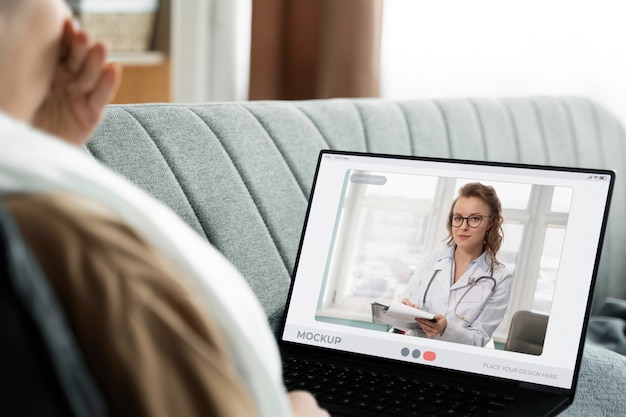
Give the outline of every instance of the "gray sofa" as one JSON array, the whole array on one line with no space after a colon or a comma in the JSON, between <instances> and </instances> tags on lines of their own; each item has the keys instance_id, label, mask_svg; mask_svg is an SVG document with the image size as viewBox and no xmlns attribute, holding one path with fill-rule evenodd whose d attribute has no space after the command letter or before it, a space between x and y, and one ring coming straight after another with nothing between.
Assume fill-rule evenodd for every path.
<instances>
[{"instance_id":1,"label":"gray sofa","mask_svg":"<svg viewBox=\"0 0 626 417\"><path fill-rule=\"evenodd\" d=\"M621 174L626 166L626 134L623 127L607 110L588 100L576 97L543 97L500 99L457 99L422 101L390 101L379 99L344 99L284 102L207 103L194 105L162 104L110 106L85 150L172 208L194 229L219 249L240 270L258 296L274 331L278 328L287 294L319 150L324 148L456 158L609 168L618 171L618 176L596 291L594 311L598 309L608 295L626 299L626 283L623 277L626 259L622 254L626 237L622 230L626 194ZM622 394L626 379L626 358L597 344L587 343L576 401L564 415L573 416L594 415L619 416L626 407L626 394Z\"/></svg>"}]
</instances>

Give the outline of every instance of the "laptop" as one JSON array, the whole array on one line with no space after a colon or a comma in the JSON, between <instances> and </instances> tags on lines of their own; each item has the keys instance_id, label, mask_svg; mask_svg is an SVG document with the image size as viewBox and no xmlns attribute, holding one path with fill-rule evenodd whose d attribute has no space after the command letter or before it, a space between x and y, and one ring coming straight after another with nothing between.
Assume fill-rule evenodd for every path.
<instances>
[{"instance_id":1,"label":"laptop","mask_svg":"<svg viewBox=\"0 0 626 417\"><path fill-rule=\"evenodd\" d=\"M539 416L554 416L569 406L574 398L593 292L615 176L613 171L347 152L325 150L320 153L282 326L278 336L287 388L311 391L332 416ZM470 248L463 239L483 229L485 243L493 225L486 206L462 206L473 198L457 199L460 190L470 187L494 190L501 207L503 239L495 253L498 264L494 269L490 256L482 255L458 273L464 284L456 281L455 267L450 265L457 250ZM468 232L453 238L449 221ZM428 334L430 324L442 325L443 332Z\"/></svg>"}]
</instances>

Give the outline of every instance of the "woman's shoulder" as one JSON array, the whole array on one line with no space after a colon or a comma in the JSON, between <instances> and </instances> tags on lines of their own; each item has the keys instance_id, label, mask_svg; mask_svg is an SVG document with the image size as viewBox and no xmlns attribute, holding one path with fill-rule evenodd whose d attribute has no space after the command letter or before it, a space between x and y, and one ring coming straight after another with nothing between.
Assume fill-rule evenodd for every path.
<instances>
[{"instance_id":1,"label":"woman's shoulder","mask_svg":"<svg viewBox=\"0 0 626 417\"><path fill-rule=\"evenodd\" d=\"M448 259L452 260L454 253L454 247L446 247L444 248L425 252L423 257L424 261L428 263L432 263Z\"/></svg>"},{"instance_id":2,"label":"woman's shoulder","mask_svg":"<svg viewBox=\"0 0 626 417\"><path fill-rule=\"evenodd\" d=\"M513 274L513 270L505 264L501 263L498 263L498 264L494 266L493 272L495 277L501 280L508 278L512 278Z\"/></svg>"},{"instance_id":3,"label":"woman's shoulder","mask_svg":"<svg viewBox=\"0 0 626 417\"><path fill-rule=\"evenodd\" d=\"M423 253L421 260L419 264L422 265L418 268L422 271L429 270L436 266L445 262L448 260L452 263L452 257L449 252L449 248L442 249L437 250L429 251Z\"/></svg>"}]
</instances>

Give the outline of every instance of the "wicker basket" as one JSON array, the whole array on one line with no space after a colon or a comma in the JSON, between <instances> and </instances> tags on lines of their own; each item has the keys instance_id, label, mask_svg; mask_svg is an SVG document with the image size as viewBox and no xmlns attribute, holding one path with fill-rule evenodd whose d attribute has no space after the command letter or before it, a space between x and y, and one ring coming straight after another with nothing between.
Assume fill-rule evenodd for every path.
<instances>
[{"instance_id":1,"label":"wicker basket","mask_svg":"<svg viewBox=\"0 0 626 417\"><path fill-rule=\"evenodd\" d=\"M151 48L156 12L136 13L114 13L110 14L102 13L82 13L78 12L76 17L80 23L81 27L97 40L104 41L108 44L112 51L118 51L122 52L133 51L145 51Z\"/></svg>"}]
</instances>

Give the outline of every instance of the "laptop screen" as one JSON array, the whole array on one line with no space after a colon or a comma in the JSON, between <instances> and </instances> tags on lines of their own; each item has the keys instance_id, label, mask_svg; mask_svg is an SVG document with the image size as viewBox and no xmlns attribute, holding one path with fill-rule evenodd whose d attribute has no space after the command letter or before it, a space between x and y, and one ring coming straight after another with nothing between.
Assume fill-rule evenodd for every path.
<instances>
[{"instance_id":1,"label":"laptop screen","mask_svg":"<svg viewBox=\"0 0 626 417\"><path fill-rule=\"evenodd\" d=\"M581 349L615 174L604 171L321 151L285 317L282 340L292 344L317 347L567 389L572 388Z\"/></svg>"}]
</instances>

